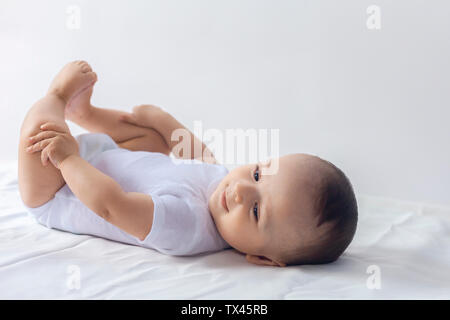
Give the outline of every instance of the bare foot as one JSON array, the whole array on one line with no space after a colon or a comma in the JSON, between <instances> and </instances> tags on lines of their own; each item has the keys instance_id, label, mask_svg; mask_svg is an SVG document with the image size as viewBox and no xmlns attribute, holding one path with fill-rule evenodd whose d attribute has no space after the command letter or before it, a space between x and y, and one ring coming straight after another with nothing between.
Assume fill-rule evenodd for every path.
<instances>
[{"instance_id":1,"label":"bare foot","mask_svg":"<svg viewBox=\"0 0 450 320\"><path fill-rule=\"evenodd\" d=\"M95 83L97 79L97 75L92 70L88 63L84 61L74 61L65 65L59 73L55 77L52 82L48 91L48 94L53 94L57 96L68 104L70 104L72 99L85 89Z\"/></svg>"},{"instance_id":2,"label":"bare foot","mask_svg":"<svg viewBox=\"0 0 450 320\"><path fill-rule=\"evenodd\" d=\"M93 88L94 84L92 84L73 97L65 107L65 119L69 120L76 123L79 119L88 117L91 110L92 110L92 106L90 100L93 92Z\"/></svg>"}]
</instances>

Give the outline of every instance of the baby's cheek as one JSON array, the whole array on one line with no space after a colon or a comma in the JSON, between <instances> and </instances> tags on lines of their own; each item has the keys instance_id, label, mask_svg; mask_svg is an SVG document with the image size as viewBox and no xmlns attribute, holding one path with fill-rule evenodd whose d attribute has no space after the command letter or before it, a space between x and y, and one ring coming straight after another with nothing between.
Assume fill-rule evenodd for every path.
<instances>
[{"instance_id":1,"label":"baby's cheek","mask_svg":"<svg viewBox=\"0 0 450 320\"><path fill-rule=\"evenodd\" d=\"M239 226L231 219L226 219L229 218L225 216L222 220L222 224L221 226L224 231L229 238L234 238L238 237L240 230Z\"/></svg>"}]
</instances>

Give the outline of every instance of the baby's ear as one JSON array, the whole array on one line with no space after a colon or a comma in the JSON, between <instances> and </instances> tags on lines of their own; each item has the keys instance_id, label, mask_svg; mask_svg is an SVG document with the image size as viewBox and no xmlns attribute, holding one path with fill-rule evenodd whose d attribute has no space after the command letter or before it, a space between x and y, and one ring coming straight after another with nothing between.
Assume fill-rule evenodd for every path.
<instances>
[{"instance_id":1,"label":"baby's ear","mask_svg":"<svg viewBox=\"0 0 450 320\"><path fill-rule=\"evenodd\" d=\"M254 264L261 265L266 265L273 266L284 267L287 265L286 264L272 260L263 256L251 255L247 254L246 257L247 261Z\"/></svg>"}]
</instances>

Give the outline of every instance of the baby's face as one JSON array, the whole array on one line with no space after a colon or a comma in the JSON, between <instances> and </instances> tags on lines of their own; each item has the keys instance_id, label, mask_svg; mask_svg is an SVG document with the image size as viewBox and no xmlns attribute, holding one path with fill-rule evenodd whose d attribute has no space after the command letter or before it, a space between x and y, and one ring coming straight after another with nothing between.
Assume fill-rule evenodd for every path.
<instances>
[{"instance_id":1,"label":"baby's face","mask_svg":"<svg viewBox=\"0 0 450 320\"><path fill-rule=\"evenodd\" d=\"M260 163L241 166L233 170L223 179L209 199L209 208L218 230L221 235L227 243L237 250L249 255L264 256L275 261L275 244L281 241L292 241L292 233L300 234L305 243L314 239L316 218L312 213L312 196L314 175L313 164L316 158L305 154L294 154L280 157L277 172L269 175L262 174L263 168L269 168L271 163Z\"/></svg>"}]
</instances>

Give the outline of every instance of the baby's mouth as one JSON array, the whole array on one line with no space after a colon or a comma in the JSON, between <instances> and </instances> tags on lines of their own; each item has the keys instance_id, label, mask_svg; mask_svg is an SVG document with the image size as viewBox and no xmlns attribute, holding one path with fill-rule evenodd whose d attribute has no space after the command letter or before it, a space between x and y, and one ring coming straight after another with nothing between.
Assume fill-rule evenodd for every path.
<instances>
[{"instance_id":1,"label":"baby's mouth","mask_svg":"<svg viewBox=\"0 0 450 320\"><path fill-rule=\"evenodd\" d=\"M221 203L224 209L228 212L229 212L229 211L226 200L226 190L225 188L222 194L221 201Z\"/></svg>"}]
</instances>

